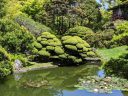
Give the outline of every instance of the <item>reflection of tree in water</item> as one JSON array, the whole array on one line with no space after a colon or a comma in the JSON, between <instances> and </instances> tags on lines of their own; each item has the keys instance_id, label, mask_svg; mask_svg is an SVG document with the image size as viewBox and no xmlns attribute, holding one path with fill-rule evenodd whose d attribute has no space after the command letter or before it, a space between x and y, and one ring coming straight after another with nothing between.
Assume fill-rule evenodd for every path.
<instances>
[{"instance_id":1,"label":"reflection of tree in water","mask_svg":"<svg viewBox=\"0 0 128 96\"><path fill-rule=\"evenodd\" d=\"M123 92L124 96L128 96L128 92Z\"/></svg>"},{"instance_id":2,"label":"reflection of tree in water","mask_svg":"<svg viewBox=\"0 0 128 96\"><path fill-rule=\"evenodd\" d=\"M96 74L96 72L98 68L96 67L78 66L80 67L76 67L64 68L66 67L61 68L49 69L39 71L35 71L22 74L21 74L22 76L19 81L15 81L13 77L10 77L9 81L5 84L4 83L2 87L0 84L0 90L3 90L1 91L0 92L1 96L64 96L64 92L65 90L69 91L73 91L77 89L75 88L74 87L75 84L76 86L78 78L81 77L89 75ZM38 81L40 82L44 80L48 80L51 86L42 86L38 88L32 88L26 87L26 88L21 84L24 82L30 81L28 80L32 80L34 82Z\"/></svg>"}]
</instances>

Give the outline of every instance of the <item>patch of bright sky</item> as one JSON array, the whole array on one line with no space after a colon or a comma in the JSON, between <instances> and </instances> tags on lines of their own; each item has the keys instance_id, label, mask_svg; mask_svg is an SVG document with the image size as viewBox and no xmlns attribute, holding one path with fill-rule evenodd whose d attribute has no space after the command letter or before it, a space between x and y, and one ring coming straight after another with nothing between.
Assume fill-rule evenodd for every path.
<instances>
[{"instance_id":1,"label":"patch of bright sky","mask_svg":"<svg viewBox=\"0 0 128 96\"><path fill-rule=\"evenodd\" d=\"M102 5L102 9L103 8L105 7L105 9L108 9L108 4L104 4L106 5L103 7ZM95 0L100 4L101 4L100 0Z\"/></svg>"}]
</instances>

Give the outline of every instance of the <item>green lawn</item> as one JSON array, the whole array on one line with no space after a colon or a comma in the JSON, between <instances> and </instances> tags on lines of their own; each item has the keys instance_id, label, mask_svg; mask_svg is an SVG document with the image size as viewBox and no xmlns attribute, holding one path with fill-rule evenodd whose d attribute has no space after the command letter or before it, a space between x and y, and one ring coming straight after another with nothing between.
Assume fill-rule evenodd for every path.
<instances>
[{"instance_id":1,"label":"green lawn","mask_svg":"<svg viewBox=\"0 0 128 96\"><path fill-rule=\"evenodd\" d=\"M107 48L101 49L97 49L97 53L101 58L103 61L104 62L105 62L111 59L112 58L117 58L124 53L128 52L128 50L126 50L128 47L128 46L121 46L119 47L118 47L110 49L105 49Z\"/></svg>"}]
</instances>

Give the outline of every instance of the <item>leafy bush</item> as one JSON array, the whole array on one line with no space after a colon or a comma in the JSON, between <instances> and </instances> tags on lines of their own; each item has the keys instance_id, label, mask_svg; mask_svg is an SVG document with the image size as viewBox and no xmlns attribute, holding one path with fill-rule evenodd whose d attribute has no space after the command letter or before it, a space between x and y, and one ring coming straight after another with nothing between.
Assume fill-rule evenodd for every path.
<instances>
[{"instance_id":1,"label":"leafy bush","mask_svg":"<svg viewBox=\"0 0 128 96\"><path fill-rule=\"evenodd\" d=\"M12 67L11 60L10 56L5 49L0 46L0 79L10 74L11 74L12 70Z\"/></svg>"},{"instance_id":2,"label":"leafy bush","mask_svg":"<svg viewBox=\"0 0 128 96\"><path fill-rule=\"evenodd\" d=\"M33 37L25 28L20 26L16 23L10 20L6 19L2 19L1 21L0 19L0 36L1 36L0 40L0 44L5 47L8 51L13 52L25 52L27 50L31 49L32 46L31 45L33 41Z\"/></svg>"},{"instance_id":3,"label":"leafy bush","mask_svg":"<svg viewBox=\"0 0 128 96\"><path fill-rule=\"evenodd\" d=\"M128 24L128 21L122 20L116 20L114 23L115 28L117 31L116 30L116 35L126 32L128 32L128 26L127 28Z\"/></svg>"},{"instance_id":4,"label":"leafy bush","mask_svg":"<svg viewBox=\"0 0 128 96\"><path fill-rule=\"evenodd\" d=\"M128 39L128 31L121 34L117 35L114 35L111 41L111 45L117 45L115 46L124 45L128 45L128 41L127 43Z\"/></svg>"},{"instance_id":5,"label":"leafy bush","mask_svg":"<svg viewBox=\"0 0 128 96\"><path fill-rule=\"evenodd\" d=\"M5 15L6 11L5 13L5 7L4 9L5 1L7 0L0 0L0 18L1 18Z\"/></svg>"},{"instance_id":6,"label":"leafy bush","mask_svg":"<svg viewBox=\"0 0 128 96\"><path fill-rule=\"evenodd\" d=\"M97 32L93 34L85 40L93 47L97 47L95 48L99 47L97 48L109 47L111 45L110 41L111 41L115 33L115 31L111 29L107 29L107 30Z\"/></svg>"},{"instance_id":7,"label":"leafy bush","mask_svg":"<svg viewBox=\"0 0 128 96\"><path fill-rule=\"evenodd\" d=\"M15 17L15 21L20 25L23 26L29 31L36 36L38 36L43 32L48 32L46 31L51 32L53 31L48 27L46 27L46 26L34 21L34 20L30 18L24 14L21 14Z\"/></svg>"},{"instance_id":8,"label":"leafy bush","mask_svg":"<svg viewBox=\"0 0 128 96\"><path fill-rule=\"evenodd\" d=\"M113 75L113 74L117 76L123 77L128 79L128 52L127 52L123 54L117 59L113 59L109 60L105 66L104 67L106 71L107 74Z\"/></svg>"},{"instance_id":9,"label":"leafy bush","mask_svg":"<svg viewBox=\"0 0 128 96\"><path fill-rule=\"evenodd\" d=\"M36 14L40 13L41 11L42 9L43 11L43 2L46 0L29 0L31 1L26 1L24 4L22 11L32 17L32 19L36 19Z\"/></svg>"},{"instance_id":10,"label":"leafy bush","mask_svg":"<svg viewBox=\"0 0 128 96\"><path fill-rule=\"evenodd\" d=\"M77 36L81 37L82 39L86 40L86 38L91 36L91 35L95 33L89 28L82 26L77 26L73 28L70 28L66 34L66 35Z\"/></svg>"},{"instance_id":11,"label":"leafy bush","mask_svg":"<svg viewBox=\"0 0 128 96\"><path fill-rule=\"evenodd\" d=\"M128 41L127 43L128 39L128 26L127 28L128 24L128 21L124 21L118 20L114 22L115 28L116 28L116 32L112 39L110 43L112 47L115 46L113 47L123 45L128 45Z\"/></svg>"},{"instance_id":12,"label":"leafy bush","mask_svg":"<svg viewBox=\"0 0 128 96\"><path fill-rule=\"evenodd\" d=\"M105 68L106 73L109 75L114 75L122 77L128 78L128 59L120 58L118 59L112 59L109 61L107 63L104 68Z\"/></svg>"}]
</instances>

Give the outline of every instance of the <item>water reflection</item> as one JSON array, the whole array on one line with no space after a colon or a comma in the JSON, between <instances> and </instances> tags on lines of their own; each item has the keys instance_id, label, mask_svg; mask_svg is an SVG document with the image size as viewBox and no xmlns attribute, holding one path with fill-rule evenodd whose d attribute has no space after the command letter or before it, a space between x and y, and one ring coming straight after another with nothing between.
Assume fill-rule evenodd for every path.
<instances>
[{"instance_id":1,"label":"water reflection","mask_svg":"<svg viewBox=\"0 0 128 96\"><path fill-rule=\"evenodd\" d=\"M13 74L15 81L19 81L21 79L22 75L23 74L17 73L19 74Z\"/></svg>"},{"instance_id":2,"label":"water reflection","mask_svg":"<svg viewBox=\"0 0 128 96\"><path fill-rule=\"evenodd\" d=\"M39 71L35 71L21 74L14 75L14 77L12 76L8 77L7 81L3 84L0 84L0 96L128 96L122 94L121 91L116 91L116 90L111 94L105 94L91 93L87 91L83 90L79 90L74 87L78 82L77 83L78 78L85 76L87 76L96 75L98 70L98 66L80 66L78 67L72 67L68 68L66 67L51 69L47 69ZM26 87L23 85L25 81L26 82L31 81L29 80L36 82L40 82L43 80L47 80L50 84L52 86L43 86L39 88ZM98 74L101 76L102 76L102 74Z\"/></svg>"},{"instance_id":3,"label":"water reflection","mask_svg":"<svg viewBox=\"0 0 128 96\"><path fill-rule=\"evenodd\" d=\"M115 90L114 89L113 93L109 94L103 94L93 93L83 90L76 90L71 92L71 91L64 90L61 95L56 95L59 96L124 96L121 91Z\"/></svg>"},{"instance_id":4,"label":"water reflection","mask_svg":"<svg viewBox=\"0 0 128 96\"><path fill-rule=\"evenodd\" d=\"M97 73L98 76L102 78L103 78L105 77L105 73L103 69L101 71L100 69Z\"/></svg>"}]
</instances>

